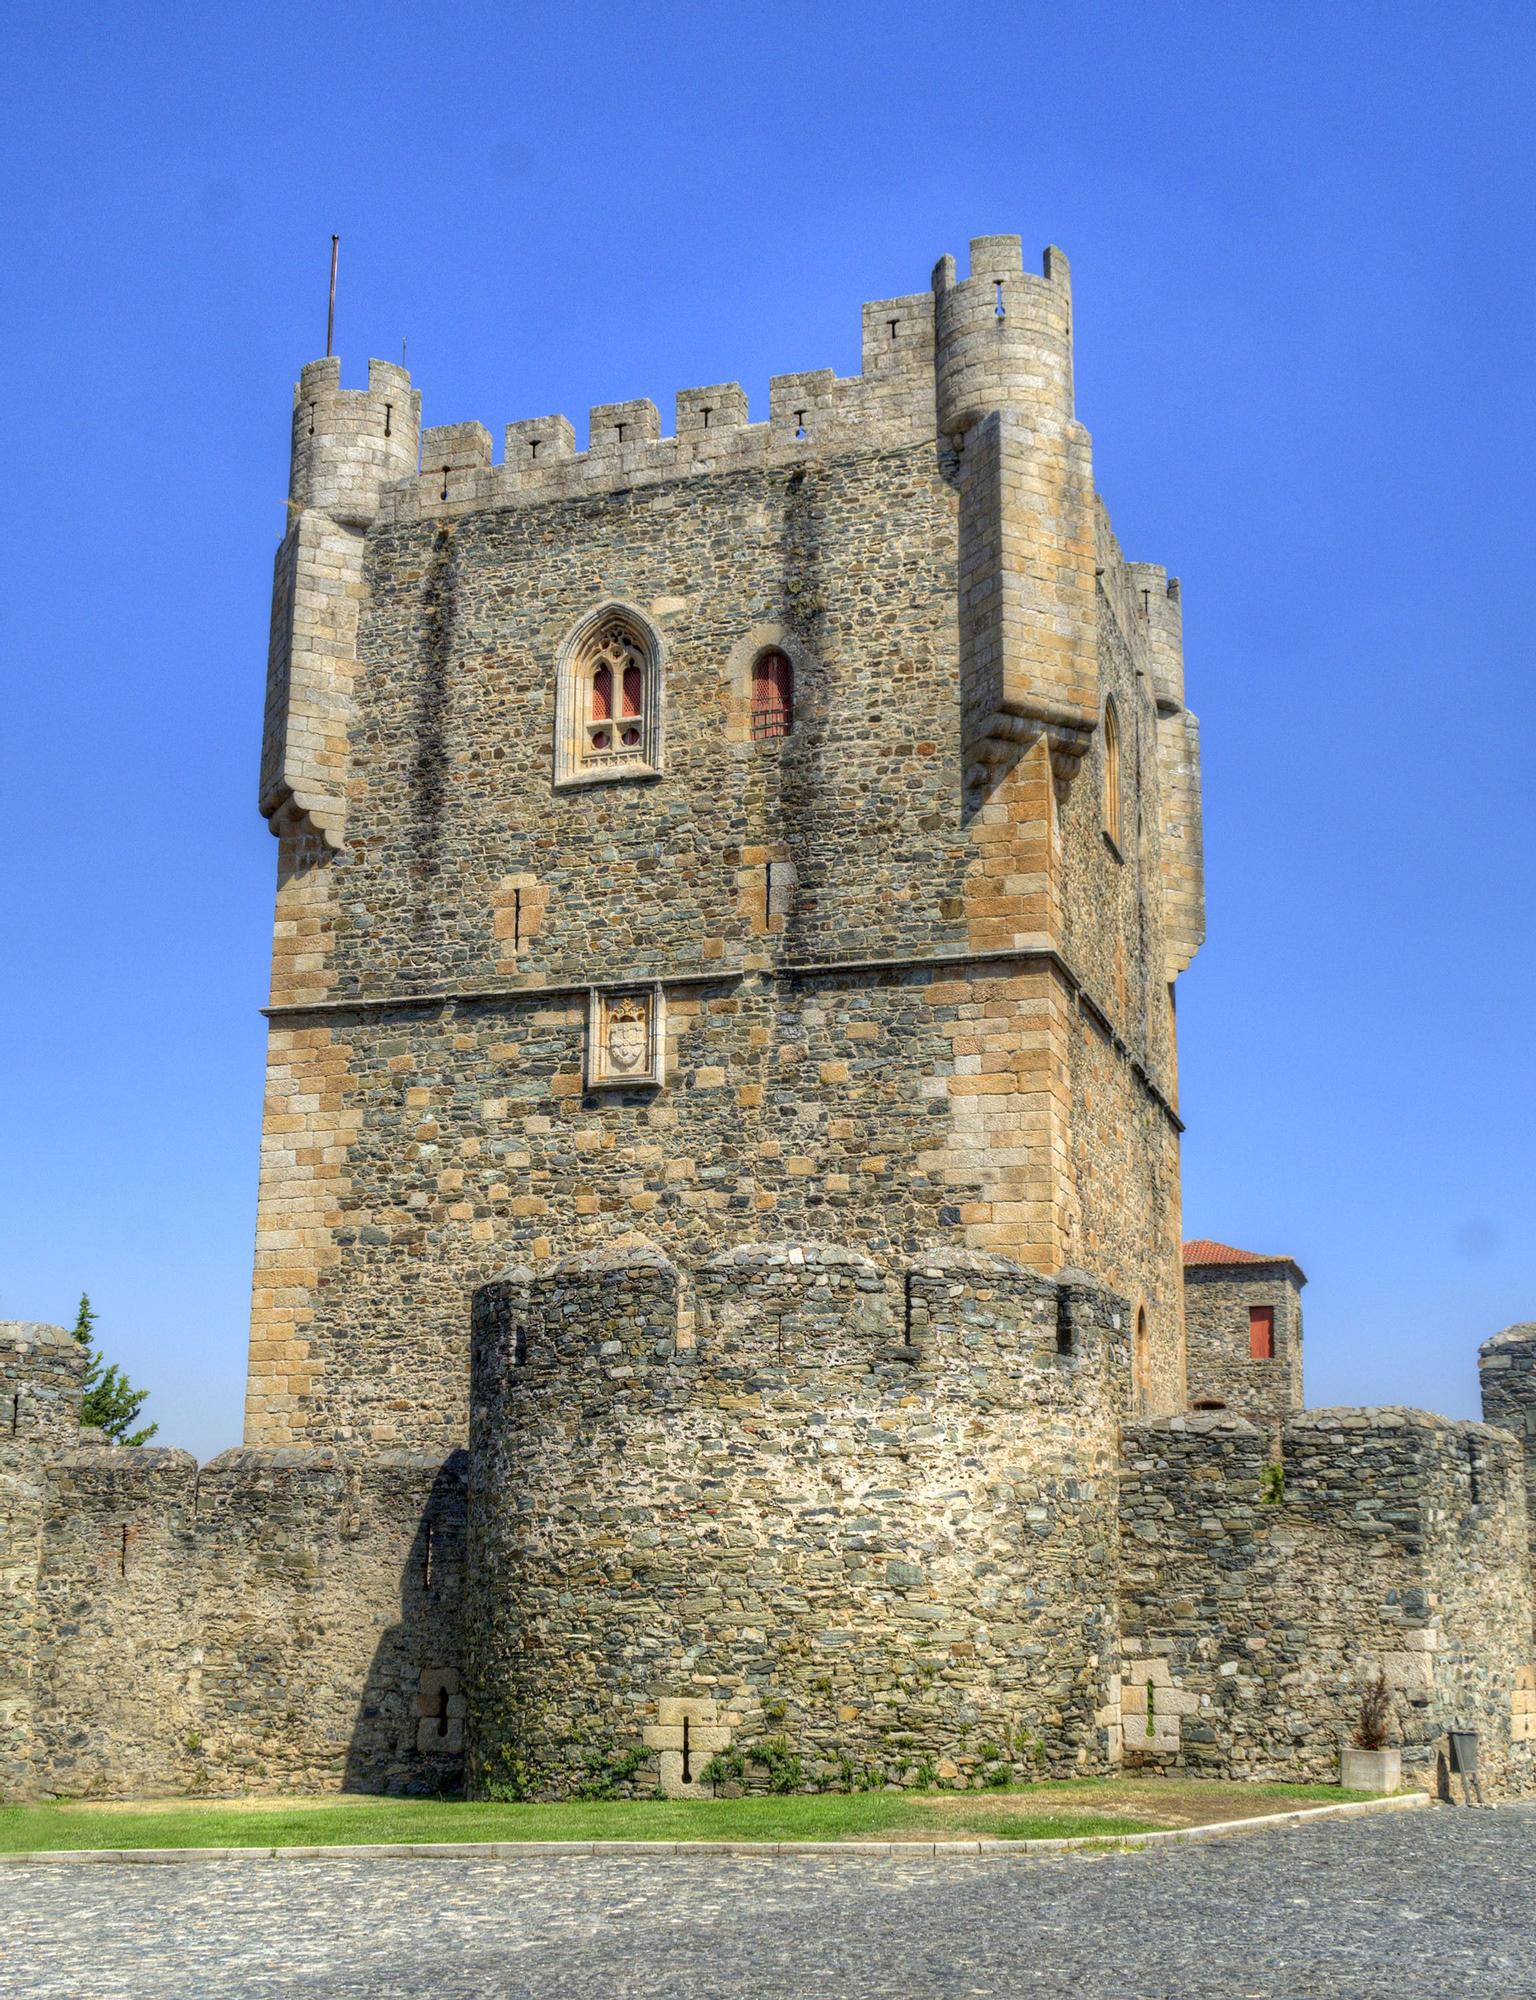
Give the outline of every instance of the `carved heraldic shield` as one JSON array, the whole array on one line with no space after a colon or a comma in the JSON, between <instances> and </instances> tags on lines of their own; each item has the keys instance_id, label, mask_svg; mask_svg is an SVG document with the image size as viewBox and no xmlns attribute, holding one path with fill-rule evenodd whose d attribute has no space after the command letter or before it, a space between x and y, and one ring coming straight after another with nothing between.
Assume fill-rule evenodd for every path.
<instances>
[{"instance_id":1,"label":"carved heraldic shield","mask_svg":"<svg viewBox=\"0 0 1536 2000\"><path fill-rule=\"evenodd\" d=\"M643 999L624 999L614 1003L609 1011L607 1046L609 1064L615 1073L623 1075L635 1074L646 1069L649 1037L648 1008Z\"/></svg>"}]
</instances>

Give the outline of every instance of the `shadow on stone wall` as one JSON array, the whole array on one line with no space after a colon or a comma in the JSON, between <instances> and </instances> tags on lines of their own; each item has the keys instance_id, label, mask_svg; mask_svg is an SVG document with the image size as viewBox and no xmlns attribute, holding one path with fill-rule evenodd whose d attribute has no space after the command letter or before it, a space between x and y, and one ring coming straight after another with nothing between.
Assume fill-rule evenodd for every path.
<instances>
[{"instance_id":1,"label":"shadow on stone wall","mask_svg":"<svg viewBox=\"0 0 1536 2000\"><path fill-rule=\"evenodd\" d=\"M400 1619L385 1630L376 1646L362 1691L345 1763L344 1788L350 1791L421 1794L459 1790L462 1781L464 1724L460 1631L465 1549L467 1453L459 1450L448 1457L434 1475L419 1512L398 1580Z\"/></svg>"}]
</instances>

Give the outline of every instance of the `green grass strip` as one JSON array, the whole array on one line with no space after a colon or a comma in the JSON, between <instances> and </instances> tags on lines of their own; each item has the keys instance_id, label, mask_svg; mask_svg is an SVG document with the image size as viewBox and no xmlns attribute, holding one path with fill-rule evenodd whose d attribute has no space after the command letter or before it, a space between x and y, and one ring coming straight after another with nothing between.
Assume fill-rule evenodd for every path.
<instances>
[{"instance_id":1,"label":"green grass strip","mask_svg":"<svg viewBox=\"0 0 1536 2000\"><path fill-rule=\"evenodd\" d=\"M1166 1817L1158 1783L1148 1783L1128 1815L1127 1785L1074 1779L975 1794L887 1792L746 1798L736 1800L515 1804L331 1795L295 1800L106 1806L83 1800L0 1807L0 1852L153 1847L296 1846L514 1841L701 1840L760 1841L914 1838L1064 1838L1155 1830L1188 1817L1189 1785L1177 1787L1181 1809ZM1306 1802L1338 1803L1368 1796L1325 1785L1242 1785L1201 1783L1198 1817L1211 1820Z\"/></svg>"}]
</instances>

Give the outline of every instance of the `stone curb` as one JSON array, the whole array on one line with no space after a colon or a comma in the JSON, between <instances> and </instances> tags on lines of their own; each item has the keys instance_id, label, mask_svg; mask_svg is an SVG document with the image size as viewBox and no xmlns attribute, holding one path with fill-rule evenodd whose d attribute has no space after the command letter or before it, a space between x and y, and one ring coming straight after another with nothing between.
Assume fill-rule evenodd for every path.
<instances>
[{"instance_id":1,"label":"stone curb","mask_svg":"<svg viewBox=\"0 0 1536 2000\"><path fill-rule=\"evenodd\" d=\"M657 1840L456 1842L310 1846L41 1850L0 1853L0 1866L47 1864L170 1865L197 1862L351 1859L514 1860L534 1856L675 1855L696 1854L784 1858L849 1856L928 1860L955 1855L1010 1860L1045 1853L1139 1849L1165 1843L1181 1844L1276 1829L1324 1819L1416 1810L1432 1805L1428 1793L1409 1793L1369 1800L1338 1803L1225 1822L1146 1832L1017 1840L997 1838L942 1841L675 1841Z\"/></svg>"}]
</instances>

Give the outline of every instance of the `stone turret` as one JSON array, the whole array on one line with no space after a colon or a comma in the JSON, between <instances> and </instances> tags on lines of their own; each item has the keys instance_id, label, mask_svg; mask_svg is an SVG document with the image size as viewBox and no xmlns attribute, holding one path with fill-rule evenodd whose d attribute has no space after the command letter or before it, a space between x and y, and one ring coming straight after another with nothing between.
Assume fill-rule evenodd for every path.
<instances>
[{"instance_id":1,"label":"stone turret","mask_svg":"<svg viewBox=\"0 0 1536 2000\"><path fill-rule=\"evenodd\" d=\"M294 393L288 531L276 557L259 805L275 832L316 837L325 851L341 848L346 821L347 733L351 718L365 534L378 512L385 485L416 473L420 444L420 397L404 368L373 359L366 390L342 389L340 360L333 356L305 365Z\"/></svg>"},{"instance_id":2,"label":"stone turret","mask_svg":"<svg viewBox=\"0 0 1536 2000\"><path fill-rule=\"evenodd\" d=\"M969 276L958 279L954 256L941 257L933 273L936 340L937 406L939 428L947 434L962 433L997 409L1012 408L1032 414L1038 423L1066 423L1074 417L1070 267L1064 252L1052 246L1044 251L1042 276L1024 271L1020 236L990 235L971 239Z\"/></svg>"},{"instance_id":3,"label":"stone turret","mask_svg":"<svg viewBox=\"0 0 1536 2000\"><path fill-rule=\"evenodd\" d=\"M420 397L404 367L375 359L369 361L367 389L342 389L340 358L330 356L305 364L294 391L289 509L318 508L346 527L366 528L375 518L384 484L416 474L420 447Z\"/></svg>"},{"instance_id":4,"label":"stone turret","mask_svg":"<svg viewBox=\"0 0 1536 2000\"><path fill-rule=\"evenodd\" d=\"M961 662L968 746L982 767L1012 763L1023 745L1046 730L1064 772L1081 756L1099 720L1094 492L1090 440L1073 413L1070 271L1062 252L1048 248L1041 277L1024 271L1018 236L984 236L971 241L969 277L958 280L953 257L941 258L933 277L936 336L936 403L939 429L959 446Z\"/></svg>"}]
</instances>

